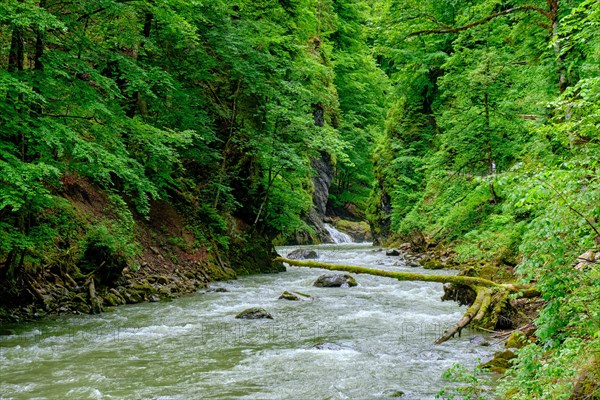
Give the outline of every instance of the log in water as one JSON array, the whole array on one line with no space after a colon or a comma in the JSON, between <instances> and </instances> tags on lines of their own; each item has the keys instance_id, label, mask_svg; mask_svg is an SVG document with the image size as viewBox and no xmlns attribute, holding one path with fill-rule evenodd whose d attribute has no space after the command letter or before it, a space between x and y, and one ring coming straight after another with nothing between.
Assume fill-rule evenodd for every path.
<instances>
[{"instance_id":1,"label":"log in water","mask_svg":"<svg viewBox=\"0 0 600 400\"><path fill-rule=\"evenodd\" d=\"M441 374L455 362L471 368L478 360L490 358L496 346L482 347L470 341L481 333L464 332L462 337L441 345L432 344L442 331L461 317L466 308L451 302L441 302L442 288L436 283L400 282L383 277L356 275L358 286L350 288L318 288L311 285L321 275L333 272L289 267L287 273L246 277L235 281L217 284L230 292L197 294L166 303L152 303L118 307L115 311L93 316L58 317L52 320L2 327L14 331L14 335L0 336L1 397L19 399L41 398L52 399L148 399L383 399L399 391L404 392L402 399L432 399L438 391L452 384L441 379ZM386 257L384 251L367 246L310 246L318 251L320 261L369 266L388 270L446 274L450 271L427 271L406 266L396 257ZM249 307L262 307L272 314L273 320L239 320L234 316ZM312 296L313 300L299 301L277 300L284 291L295 291ZM284 256L297 247L283 247L278 250Z\"/></svg>"}]
</instances>

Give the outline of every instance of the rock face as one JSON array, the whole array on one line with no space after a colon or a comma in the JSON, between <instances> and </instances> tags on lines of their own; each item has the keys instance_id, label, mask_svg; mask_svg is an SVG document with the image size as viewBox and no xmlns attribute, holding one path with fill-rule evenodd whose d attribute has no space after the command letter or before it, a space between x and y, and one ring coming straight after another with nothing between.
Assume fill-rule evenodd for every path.
<instances>
[{"instance_id":1,"label":"rock face","mask_svg":"<svg viewBox=\"0 0 600 400\"><path fill-rule=\"evenodd\" d=\"M318 255L316 251L315 250L305 249L296 249L288 254L286 258L293 259L301 260L304 259L318 259Z\"/></svg>"},{"instance_id":2,"label":"rock face","mask_svg":"<svg viewBox=\"0 0 600 400\"><path fill-rule=\"evenodd\" d=\"M266 309L255 307L244 310L234 317L240 319L273 319L272 315L265 310Z\"/></svg>"},{"instance_id":3,"label":"rock face","mask_svg":"<svg viewBox=\"0 0 600 400\"><path fill-rule=\"evenodd\" d=\"M358 242L369 242L373 240L369 224L365 221L352 221L336 218L329 218L334 227L341 232L348 234L352 237L353 241Z\"/></svg>"},{"instance_id":4,"label":"rock face","mask_svg":"<svg viewBox=\"0 0 600 400\"><path fill-rule=\"evenodd\" d=\"M345 274L335 274L331 275L322 275L314 282L313 286L320 287L350 287L357 286L357 282L352 276Z\"/></svg>"},{"instance_id":5,"label":"rock face","mask_svg":"<svg viewBox=\"0 0 600 400\"><path fill-rule=\"evenodd\" d=\"M312 160L311 165L316 174L313 178L313 184L314 188L313 195L313 204L305 221L315 230L316 237L310 237L305 234L300 234L296 236L295 241L299 244L311 244L317 242L325 242L330 241L329 235L324 226L323 221L325 217L327 201L329 194L329 190L334 174L334 167L330 155L325 152L321 152L319 157Z\"/></svg>"}]
</instances>

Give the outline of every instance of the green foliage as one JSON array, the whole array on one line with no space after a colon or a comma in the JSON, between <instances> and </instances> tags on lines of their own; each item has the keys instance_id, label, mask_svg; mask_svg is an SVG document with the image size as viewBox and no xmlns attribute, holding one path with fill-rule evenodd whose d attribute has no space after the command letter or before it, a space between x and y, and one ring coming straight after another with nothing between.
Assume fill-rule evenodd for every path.
<instances>
[{"instance_id":1,"label":"green foliage","mask_svg":"<svg viewBox=\"0 0 600 400\"><path fill-rule=\"evenodd\" d=\"M499 388L499 394L508 398L520 400L535 398L554 399L570 399L574 389L574 383L577 379L582 367L597 369L598 363L598 352L600 348L600 342L597 337L591 341L585 341L579 338L570 338L561 343L560 349L546 349L536 344L531 344L520 350L516 366L509 371L506 379L504 379ZM595 387L592 381L589 388L584 388L581 394L582 398L594 398L598 393L597 380Z\"/></svg>"},{"instance_id":2,"label":"green foliage","mask_svg":"<svg viewBox=\"0 0 600 400\"><path fill-rule=\"evenodd\" d=\"M373 180L373 166L372 155L376 142L382 133L385 115L385 93L388 88L388 79L378 67L368 43L370 32L365 29L365 25L372 23L373 19L367 5L358 0L336 1L335 6L338 17L339 30L331 36L335 44L334 53L335 86L339 95L341 118L339 125L340 135L346 144L348 157L337 163L335 176L330 192L330 201L334 207L342 209L349 203L356 205L361 210L366 210L367 200Z\"/></svg>"},{"instance_id":3,"label":"green foliage","mask_svg":"<svg viewBox=\"0 0 600 400\"><path fill-rule=\"evenodd\" d=\"M1 226L0 271L33 268L33 249L50 246L58 234L40 215L51 213L65 194L64 178L74 175L113 197L120 210L134 210L134 215L149 218L151 203L159 199L172 201L189 212L199 242L227 250L236 217L270 238L307 228L302 219L311 205L311 159L326 151L341 165L360 168L361 196L370 182L368 144L383 113L381 76L360 33L360 25L367 17L362 2L350 1L343 5L328 1L267 2L241 1L233 5L221 0L200 4L173 0L126 2L111 0L96 3L76 0L68 4L9 0L0 4L0 222ZM131 255L129 250L114 247L103 234L115 234L125 244L133 244L134 236L115 232L111 216L105 221L107 232L89 233L82 250L101 244L108 254ZM366 86L350 85L351 80L369 78ZM336 79L337 71L349 79ZM349 156L362 160L353 164Z\"/></svg>"},{"instance_id":4,"label":"green foliage","mask_svg":"<svg viewBox=\"0 0 600 400\"><path fill-rule=\"evenodd\" d=\"M436 394L436 399L455 399L457 398L467 400L483 400L491 398L489 383L489 377L480 368L475 368L472 372L460 364L454 363L451 368L445 371L442 376L445 380L459 384L460 386L453 388L448 388L441 391Z\"/></svg>"},{"instance_id":5,"label":"green foliage","mask_svg":"<svg viewBox=\"0 0 600 400\"><path fill-rule=\"evenodd\" d=\"M454 251L457 261L515 266L523 281L536 283L546 303L536 321L538 342L524 349L503 388L505 398L570 398L586 358L585 351L596 345L600 316L597 267L573 268L578 256L589 250L599 250L600 190L598 179L600 84L598 77L600 9L595 1L536 3L537 9L524 2L511 3L491 1L461 2L401 2L383 1L382 16L383 27L377 43L382 66L395 85L384 137L377 151L376 183L371 202L371 218L377 230L389 223L393 234L423 245L443 243ZM543 8L556 3L557 10Z\"/></svg>"}]
</instances>

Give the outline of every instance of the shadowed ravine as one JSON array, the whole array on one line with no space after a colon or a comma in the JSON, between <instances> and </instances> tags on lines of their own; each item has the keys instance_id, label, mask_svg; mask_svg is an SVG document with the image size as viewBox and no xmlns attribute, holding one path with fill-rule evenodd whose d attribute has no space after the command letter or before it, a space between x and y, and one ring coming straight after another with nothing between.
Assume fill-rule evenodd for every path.
<instances>
[{"instance_id":1,"label":"shadowed ravine","mask_svg":"<svg viewBox=\"0 0 600 400\"><path fill-rule=\"evenodd\" d=\"M488 359L496 346L484 347L470 342L472 333L465 331L462 337L440 345L432 344L445 328L461 317L465 309L452 302L441 302L442 289L440 284L420 282L399 282L388 278L364 275L356 276L359 286L351 288L316 288L311 285L325 271L290 267L287 273L248 277L218 285L230 292L192 295L167 303L152 303L118 307L115 311L93 316L59 317L55 320L14 326L15 335L0 336L3 397L16 399L41 398L55 399L62 398L95 399L107 398L216 399L382 399L397 391L405 392L403 399L429 399L449 384L440 375L455 362L471 368L480 359ZM310 246L318 251L320 261L337 262L400 271L425 272L401 264L397 257L386 257L384 251L364 245ZM240 311L253 306L263 307L274 316L274 320L237 320L233 318ZM303 292L316 298L312 301L276 300L284 290ZM278 252L284 256L297 247L283 247Z\"/></svg>"}]
</instances>

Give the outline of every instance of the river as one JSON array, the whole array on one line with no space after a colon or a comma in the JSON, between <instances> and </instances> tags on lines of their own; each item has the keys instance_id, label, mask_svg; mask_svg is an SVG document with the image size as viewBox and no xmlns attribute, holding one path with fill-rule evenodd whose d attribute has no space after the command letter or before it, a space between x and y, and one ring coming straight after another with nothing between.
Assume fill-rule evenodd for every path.
<instances>
[{"instance_id":1,"label":"river","mask_svg":"<svg viewBox=\"0 0 600 400\"><path fill-rule=\"evenodd\" d=\"M325 271L289 266L287 273L243 277L238 280L214 284L229 292L203 292L166 303L148 303L118 307L113 311L97 315L65 316L7 327L15 334L0 337L0 399L307 399L384 399L399 391L404 393L401 399L432 399L440 390L453 384L441 378L442 373L455 362L472 369L479 359L489 359L496 346L483 347L470 342L471 333L437 346L433 343L443 330L460 318L465 309L452 302L441 302L442 288L439 283L399 282L383 277L356 275L359 286L351 288L318 288L311 285ZM317 250L321 261L427 273L453 273L448 271L424 271L404 265L397 257L388 257L383 250L365 245L335 245L305 246ZM274 320L238 320L233 317L240 311L253 306L263 307L273 314ZM277 300L283 290L303 292L314 297L314 301ZM277 250L284 256L298 247L282 247Z\"/></svg>"}]
</instances>

